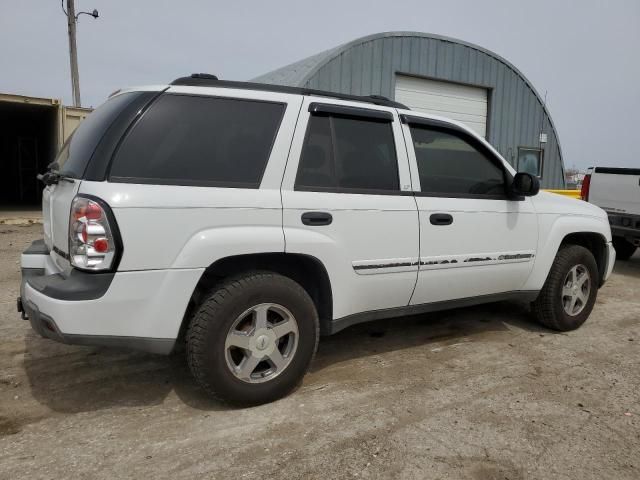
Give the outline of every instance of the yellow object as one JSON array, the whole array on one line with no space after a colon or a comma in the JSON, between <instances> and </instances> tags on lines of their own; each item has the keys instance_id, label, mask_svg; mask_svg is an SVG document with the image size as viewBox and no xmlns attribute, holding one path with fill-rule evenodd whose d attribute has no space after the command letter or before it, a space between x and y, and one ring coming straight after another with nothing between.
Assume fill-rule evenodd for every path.
<instances>
[{"instance_id":1,"label":"yellow object","mask_svg":"<svg viewBox=\"0 0 640 480\"><path fill-rule=\"evenodd\" d=\"M562 195L577 199L580 199L580 190L572 190L550 189L545 189L545 191Z\"/></svg>"}]
</instances>

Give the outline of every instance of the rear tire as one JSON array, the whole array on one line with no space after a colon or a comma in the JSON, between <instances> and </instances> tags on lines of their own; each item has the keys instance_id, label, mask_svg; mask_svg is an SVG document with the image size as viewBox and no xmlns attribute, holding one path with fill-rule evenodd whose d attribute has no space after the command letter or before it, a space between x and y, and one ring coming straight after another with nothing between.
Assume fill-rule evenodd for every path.
<instances>
[{"instance_id":1,"label":"rear tire","mask_svg":"<svg viewBox=\"0 0 640 480\"><path fill-rule=\"evenodd\" d=\"M533 312L539 322L550 329L561 331L570 331L578 328L587 320L595 304L599 282L599 274L596 262L591 252L582 246L572 245L566 245L559 250L543 287L537 299L533 302L532 307Z\"/></svg>"},{"instance_id":2,"label":"rear tire","mask_svg":"<svg viewBox=\"0 0 640 480\"><path fill-rule=\"evenodd\" d=\"M616 251L616 258L620 260L628 260L636 251L637 247L622 237L615 236L612 243Z\"/></svg>"},{"instance_id":3,"label":"rear tire","mask_svg":"<svg viewBox=\"0 0 640 480\"><path fill-rule=\"evenodd\" d=\"M305 290L296 282L279 274L262 272L250 272L227 280L214 288L191 319L186 336L187 358L192 373L197 381L210 395L223 402L242 406L257 405L273 401L286 395L298 385L307 371L316 351L319 337L319 323L315 305Z\"/></svg>"}]
</instances>

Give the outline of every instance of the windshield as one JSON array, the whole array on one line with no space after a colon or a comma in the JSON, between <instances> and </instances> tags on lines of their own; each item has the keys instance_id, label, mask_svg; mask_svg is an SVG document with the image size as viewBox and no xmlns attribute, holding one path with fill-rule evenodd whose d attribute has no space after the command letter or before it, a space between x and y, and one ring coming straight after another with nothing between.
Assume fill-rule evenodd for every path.
<instances>
[{"instance_id":1,"label":"windshield","mask_svg":"<svg viewBox=\"0 0 640 480\"><path fill-rule=\"evenodd\" d=\"M89 115L76 129L63 145L54 161L57 165L57 170L62 174L74 178L82 178L87 165L97 146L107 130L122 111L138 94L137 91L116 96L108 100Z\"/></svg>"}]
</instances>

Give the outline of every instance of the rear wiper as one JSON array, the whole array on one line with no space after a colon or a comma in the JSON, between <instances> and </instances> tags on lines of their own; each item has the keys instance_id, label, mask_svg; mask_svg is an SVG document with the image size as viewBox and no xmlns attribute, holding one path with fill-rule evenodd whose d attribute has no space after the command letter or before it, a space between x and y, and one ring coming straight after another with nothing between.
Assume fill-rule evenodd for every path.
<instances>
[{"instance_id":1,"label":"rear wiper","mask_svg":"<svg viewBox=\"0 0 640 480\"><path fill-rule=\"evenodd\" d=\"M48 186L53 184L57 184L61 181L70 182L68 183L73 183L76 181L70 177L53 170L49 170L43 174L38 174L37 179L41 181Z\"/></svg>"}]
</instances>

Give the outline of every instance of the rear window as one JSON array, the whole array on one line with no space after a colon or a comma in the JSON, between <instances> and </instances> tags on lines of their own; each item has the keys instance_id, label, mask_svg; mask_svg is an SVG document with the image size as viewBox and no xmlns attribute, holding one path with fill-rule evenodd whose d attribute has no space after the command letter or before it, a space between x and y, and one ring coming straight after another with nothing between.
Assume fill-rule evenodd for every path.
<instances>
[{"instance_id":1,"label":"rear window","mask_svg":"<svg viewBox=\"0 0 640 480\"><path fill-rule=\"evenodd\" d=\"M109 179L116 182L149 183L183 185L258 188L269 157L285 108L285 104L248 100L169 94L163 94L147 111L124 139L114 159Z\"/></svg>"},{"instance_id":2,"label":"rear window","mask_svg":"<svg viewBox=\"0 0 640 480\"><path fill-rule=\"evenodd\" d=\"M54 161L57 165L57 170L70 177L77 178L82 178L86 168L98 144L107 130L114 121L133 99L139 96L139 92L130 92L113 97L96 109L81 122L72 135L66 141Z\"/></svg>"}]
</instances>

